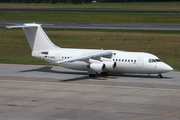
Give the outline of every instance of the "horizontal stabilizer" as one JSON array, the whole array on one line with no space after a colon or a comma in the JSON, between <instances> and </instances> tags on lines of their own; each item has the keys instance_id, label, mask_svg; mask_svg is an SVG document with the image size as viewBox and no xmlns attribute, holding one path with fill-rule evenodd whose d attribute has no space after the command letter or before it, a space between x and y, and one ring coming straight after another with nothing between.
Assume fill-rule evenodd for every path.
<instances>
[{"instance_id":1,"label":"horizontal stabilizer","mask_svg":"<svg viewBox=\"0 0 180 120\"><path fill-rule=\"evenodd\" d=\"M41 24L31 23L25 23L23 24L18 24L10 26L7 26L5 27L9 29L14 28L19 28L32 27L36 27L41 26Z\"/></svg>"}]
</instances>

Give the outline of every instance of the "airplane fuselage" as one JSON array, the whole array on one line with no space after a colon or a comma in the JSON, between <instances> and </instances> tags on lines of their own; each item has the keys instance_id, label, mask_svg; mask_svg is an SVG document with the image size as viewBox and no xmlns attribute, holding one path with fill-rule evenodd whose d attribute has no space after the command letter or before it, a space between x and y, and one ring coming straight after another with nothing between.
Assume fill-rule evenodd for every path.
<instances>
[{"instance_id":1,"label":"airplane fuselage","mask_svg":"<svg viewBox=\"0 0 180 120\"><path fill-rule=\"evenodd\" d=\"M112 70L104 70L108 72L113 72L132 73L151 74L159 74L167 72L171 70L172 70L172 68L164 62L160 61L158 57L154 55L149 53L139 52L130 52L114 50L109 50L114 53L112 55L109 59L115 62L116 62L116 67ZM103 50L85 49L59 49L61 50L49 51L46 50L42 51L34 51L32 52L32 56L46 61L52 64L60 65L60 66L76 70L87 71L87 66L90 64L86 61L82 61L68 62L61 64L57 64L57 61L62 61L66 59L71 59L75 57L81 56L86 54L95 53ZM149 62L150 59L156 61Z\"/></svg>"}]
</instances>

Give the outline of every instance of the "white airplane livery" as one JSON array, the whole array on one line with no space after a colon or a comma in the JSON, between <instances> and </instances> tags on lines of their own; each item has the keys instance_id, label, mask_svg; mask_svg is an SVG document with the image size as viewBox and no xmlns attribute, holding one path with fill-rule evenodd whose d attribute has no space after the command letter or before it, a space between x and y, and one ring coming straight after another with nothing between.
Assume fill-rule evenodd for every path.
<instances>
[{"instance_id":1,"label":"white airplane livery","mask_svg":"<svg viewBox=\"0 0 180 120\"><path fill-rule=\"evenodd\" d=\"M5 27L9 28L22 28L25 34L32 52L32 56L46 61L52 64L72 69L77 70L87 71L90 77L95 76L99 73L104 74L108 73L109 72L132 73L145 74L157 74L158 78L162 78L162 73L168 72L173 70L174 69L167 64L161 61L158 57L154 55L149 53L139 52L130 52L115 50L92 49L82 49L62 48L57 46L51 42L51 41L42 28L40 24L32 23L25 23L23 24L8 26Z\"/></svg>"}]
</instances>

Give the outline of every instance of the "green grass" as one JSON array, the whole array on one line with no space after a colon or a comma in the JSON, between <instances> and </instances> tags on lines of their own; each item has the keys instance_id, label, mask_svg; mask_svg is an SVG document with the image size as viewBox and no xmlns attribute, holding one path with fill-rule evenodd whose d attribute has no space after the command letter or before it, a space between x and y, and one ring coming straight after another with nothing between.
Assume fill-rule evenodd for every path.
<instances>
[{"instance_id":1,"label":"green grass","mask_svg":"<svg viewBox=\"0 0 180 120\"><path fill-rule=\"evenodd\" d=\"M163 23L170 24L168 23L176 24L180 23L180 15L178 14L144 14L116 13L97 13L87 12L89 13L78 12L72 13L68 12L25 12L9 11L5 11L1 10L0 13L0 20L3 21L15 21L36 22L94 22L115 23ZM135 3L133 2L131 3L97 3L74 5L76 4L52 4L48 3L40 4L34 4L6 3L2 3L0 4L0 8L11 9L43 9L47 10L58 9L90 9L94 10L98 9L103 10L112 10L133 11L180 11L180 2L154 2L156 3L150 2L151 3L143 2L139 2Z\"/></svg>"},{"instance_id":2,"label":"green grass","mask_svg":"<svg viewBox=\"0 0 180 120\"><path fill-rule=\"evenodd\" d=\"M180 31L154 31L132 30L98 30L78 29L48 29L44 29L52 41L56 44L61 47L74 48L91 48L102 49L100 48L107 49L116 49L130 51L139 51L148 52L157 55L160 59L169 64L176 70L180 70L180 65L179 61L180 55L180 44L179 40L180 36ZM0 43L0 53L1 57L0 62L5 63L38 64L48 64L44 62L31 57L31 52L23 32L21 29L7 29L3 27L0 27L0 34L1 38Z\"/></svg>"},{"instance_id":3,"label":"green grass","mask_svg":"<svg viewBox=\"0 0 180 120\"><path fill-rule=\"evenodd\" d=\"M180 23L180 15L178 14L133 14L127 13L129 14L111 13L78 13L54 12L23 12L5 11L0 11L1 17L0 15L0 20L3 21L16 21L35 22L92 22L96 23L100 22L107 23L166 23L166 24L170 23L175 24Z\"/></svg>"},{"instance_id":4,"label":"green grass","mask_svg":"<svg viewBox=\"0 0 180 120\"><path fill-rule=\"evenodd\" d=\"M81 4L59 4L61 3L55 4L46 3L36 4L32 4L14 3L2 3L0 4L0 8L11 9L47 9L45 10L50 9L86 9L96 10L98 9L102 10L103 9L110 10L114 10L131 11L180 11L180 2L128 2L126 3L99 3Z\"/></svg>"}]
</instances>

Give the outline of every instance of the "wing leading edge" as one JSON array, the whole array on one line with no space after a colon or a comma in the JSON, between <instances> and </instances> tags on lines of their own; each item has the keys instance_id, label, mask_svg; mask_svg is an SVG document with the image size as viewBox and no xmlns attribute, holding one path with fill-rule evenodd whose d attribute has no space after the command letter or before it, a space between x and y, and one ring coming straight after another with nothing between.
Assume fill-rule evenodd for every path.
<instances>
[{"instance_id":1,"label":"wing leading edge","mask_svg":"<svg viewBox=\"0 0 180 120\"><path fill-rule=\"evenodd\" d=\"M105 50L101 51L94 53L89 54L80 56L70 59L68 59L56 62L60 64L68 62L81 61L90 60L88 59L94 58L107 56L111 56L113 53L110 51Z\"/></svg>"}]
</instances>

